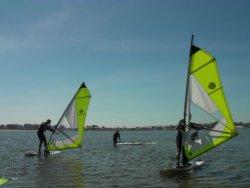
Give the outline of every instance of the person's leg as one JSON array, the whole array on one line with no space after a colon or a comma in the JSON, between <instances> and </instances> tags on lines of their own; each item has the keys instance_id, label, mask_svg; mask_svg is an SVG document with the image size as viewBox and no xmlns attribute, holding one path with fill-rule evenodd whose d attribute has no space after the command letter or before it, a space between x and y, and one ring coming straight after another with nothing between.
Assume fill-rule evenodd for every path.
<instances>
[{"instance_id":1,"label":"person's leg","mask_svg":"<svg viewBox=\"0 0 250 188\"><path fill-rule=\"evenodd\" d=\"M44 145L45 149L44 152L45 154L49 154L49 151L47 149L47 141L45 135L44 137Z\"/></svg>"},{"instance_id":2,"label":"person's leg","mask_svg":"<svg viewBox=\"0 0 250 188\"><path fill-rule=\"evenodd\" d=\"M177 144L177 148L176 161L177 166L179 166L180 162L181 149L181 145L179 144Z\"/></svg>"},{"instance_id":3,"label":"person's leg","mask_svg":"<svg viewBox=\"0 0 250 188\"><path fill-rule=\"evenodd\" d=\"M182 149L182 163L184 167L188 162L188 157L187 159L186 155L184 151L184 146Z\"/></svg>"},{"instance_id":4,"label":"person's leg","mask_svg":"<svg viewBox=\"0 0 250 188\"><path fill-rule=\"evenodd\" d=\"M47 148L47 141L45 136L44 138L44 143L45 151Z\"/></svg>"},{"instance_id":5,"label":"person's leg","mask_svg":"<svg viewBox=\"0 0 250 188\"><path fill-rule=\"evenodd\" d=\"M39 148L38 153L41 153L41 148L43 141L42 135L38 132L37 135L39 139Z\"/></svg>"},{"instance_id":6,"label":"person's leg","mask_svg":"<svg viewBox=\"0 0 250 188\"><path fill-rule=\"evenodd\" d=\"M40 154L41 152L41 147L43 142L44 141L40 140L38 153Z\"/></svg>"}]
</instances>

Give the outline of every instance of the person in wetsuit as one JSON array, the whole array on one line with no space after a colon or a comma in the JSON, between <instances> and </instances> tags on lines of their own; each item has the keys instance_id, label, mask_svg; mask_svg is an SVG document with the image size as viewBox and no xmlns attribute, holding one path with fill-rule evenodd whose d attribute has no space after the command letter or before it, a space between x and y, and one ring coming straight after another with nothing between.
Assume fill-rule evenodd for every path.
<instances>
[{"instance_id":1,"label":"person in wetsuit","mask_svg":"<svg viewBox=\"0 0 250 188\"><path fill-rule=\"evenodd\" d=\"M39 149L38 153L41 154L41 148L43 142L44 144L45 150L46 152L47 142L46 138L44 134L44 133L46 130L50 130L51 132L55 132L54 131L51 127L50 125L51 121L49 118L46 122L42 122L37 132L38 137L40 142L39 145Z\"/></svg>"},{"instance_id":2,"label":"person in wetsuit","mask_svg":"<svg viewBox=\"0 0 250 188\"><path fill-rule=\"evenodd\" d=\"M118 139L119 137L119 142L121 142L121 140L119 130L118 130L114 133L113 138L113 143L115 146L117 142L118 144Z\"/></svg>"},{"instance_id":3,"label":"person in wetsuit","mask_svg":"<svg viewBox=\"0 0 250 188\"><path fill-rule=\"evenodd\" d=\"M177 149L176 160L177 167L180 167L180 158L182 152L182 166L184 167L189 164L188 160L184 152L183 138L183 134L185 131L186 123L185 119L181 119L179 123L176 129L177 129L176 142ZM201 129L201 124L194 123L190 122L189 124L189 128L197 130L191 136L191 140L194 139L198 139L198 130Z\"/></svg>"},{"instance_id":4,"label":"person in wetsuit","mask_svg":"<svg viewBox=\"0 0 250 188\"><path fill-rule=\"evenodd\" d=\"M180 158L182 150L182 143L183 133L185 130L185 128L186 124L184 119L180 120L180 121L176 129L177 129L176 142L177 151L176 158L177 161L176 162L177 166L180 166Z\"/></svg>"}]
</instances>

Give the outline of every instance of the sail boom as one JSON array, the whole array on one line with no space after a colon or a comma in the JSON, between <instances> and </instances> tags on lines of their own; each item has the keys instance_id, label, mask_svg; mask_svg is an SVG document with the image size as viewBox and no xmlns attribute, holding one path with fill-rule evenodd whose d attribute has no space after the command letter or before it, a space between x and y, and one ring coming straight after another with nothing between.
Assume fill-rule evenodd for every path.
<instances>
[{"instance_id":1,"label":"sail boom","mask_svg":"<svg viewBox=\"0 0 250 188\"><path fill-rule=\"evenodd\" d=\"M215 90L207 94L210 95L211 95L216 92L222 89L222 87L220 87Z\"/></svg>"},{"instance_id":2,"label":"sail boom","mask_svg":"<svg viewBox=\"0 0 250 188\"><path fill-rule=\"evenodd\" d=\"M210 131L222 133L228 134L232 135L230 134L232 133L218 130L216 130L204 127L200 127L197 129L209 130Z\"/></svg>"}]
</instances>

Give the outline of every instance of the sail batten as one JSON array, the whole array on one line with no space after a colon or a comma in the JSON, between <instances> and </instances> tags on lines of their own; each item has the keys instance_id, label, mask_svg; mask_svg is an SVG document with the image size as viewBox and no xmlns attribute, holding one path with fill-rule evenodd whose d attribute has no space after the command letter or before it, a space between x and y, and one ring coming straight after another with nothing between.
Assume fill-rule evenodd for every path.
<instances>
[{"instance_id":1,"label":"sail batten","mask_svg":"<svg viewBox=\"0 0 250 188\"><path fill-rule=\"evenodd\" d=\"M219 73L216 60L212 55L199 47L195 46L191 43L190 59L189 64L187 83L187 92L189 97L188 100L190 100L190 105L194 105L215 119L217 123L212 123L197 130L190 127L186 130L185 134L184 143L184 150L186 157L190 160L201 155L225 142L230 139L234 137L237 133L231 114L224 92ZM220 116L219 119L213 115L216 114ZM189 123L186 124L189 126Z\"/></svg>"},{"instance_id":2,"label":"sail batten","mask_svg":"<svg viewBox=\"0 0 250 188\"><path fill-rule=\"evenodd\" d=\"M191 72L190 75L201 69L205 67L214 61L215 61L215 58L212 59L205 64L199 67Z\"/></svg>"},{"instance_id":3,"label":"sail batten","mask_svg":"<svg viewBox=\"0 0 250 188\"><path fill-rule=\"evenodd\" d=\"M87 111L90 99L90 93L88 89L84 83L83 83L77 91L67 107L59 120L58 124L56 125L56 129L57 129L56 133L52 135L47 148L48 151L59 150L64 150L69 149L78 148L82 146L83 139L84 127ZM71 130L70 134L67 130ZM66 129L67 133L64 130Z\"/></svg>"}]
</instances>

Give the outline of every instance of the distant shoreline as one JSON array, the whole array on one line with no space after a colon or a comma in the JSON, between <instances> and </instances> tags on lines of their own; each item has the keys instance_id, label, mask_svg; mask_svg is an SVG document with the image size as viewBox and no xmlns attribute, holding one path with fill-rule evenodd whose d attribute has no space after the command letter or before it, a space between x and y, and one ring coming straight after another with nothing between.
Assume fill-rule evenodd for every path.
<instances>
[{"instance_id":1,"label":"distant shoreline","mask_svg":"<svg viewBox=\"0 0 250 188\"><path fill-rule=\"evenodd\" d=\"M118 129L118 130L123 131L142 131L161 130L176 130L176 125L160 126L161 125L142 127L138 127L140 126L134 127L130 127L132 128L126 127L109 127L94 125L90 125L92 126L87 126L85 127L85 131L114 131ZM2 123L0 126L0 130L38 130L38 129L40 125L38 124L26 124L22 125L18 124L9 124L3 125ZM250 123L236 122L235 123L236 127L239 128L250 128ZM211 124L204 124L204 126L208 127L212 125L214 125L214 123L209 123ZM64 130L73 130L69 128L68 128L64 128Z\"/></svg>"}]
</instances>

